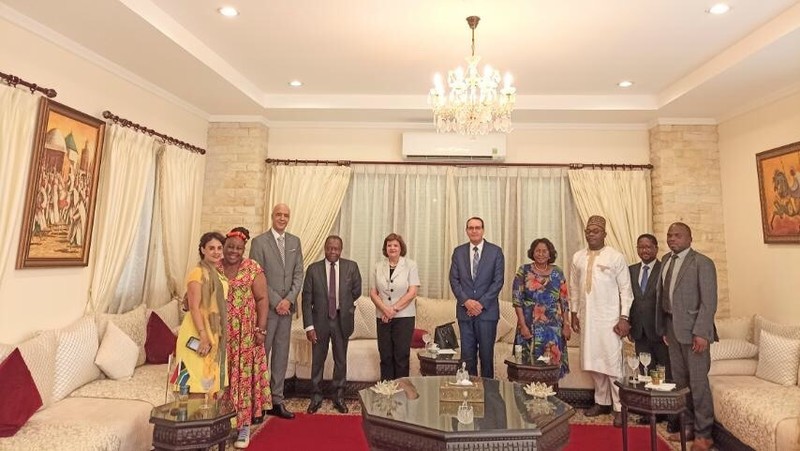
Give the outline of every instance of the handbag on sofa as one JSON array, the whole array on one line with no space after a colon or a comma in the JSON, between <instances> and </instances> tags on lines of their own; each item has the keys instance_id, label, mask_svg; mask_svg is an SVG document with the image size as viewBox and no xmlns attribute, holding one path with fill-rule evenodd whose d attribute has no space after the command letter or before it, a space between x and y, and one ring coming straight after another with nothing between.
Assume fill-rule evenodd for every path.
<instances>
[{"instance_id":1,"label":"handbag on sofa","mask_svg":"<svg viewBox=\"0 0 800 451\"><path fill-rule=\"evenodd\" d=\"M441 349L454 349L458 348L458 343L453 325L455 322L450 322L436 327L434 333L434 343Z\"/></svg>"}]
</instances>

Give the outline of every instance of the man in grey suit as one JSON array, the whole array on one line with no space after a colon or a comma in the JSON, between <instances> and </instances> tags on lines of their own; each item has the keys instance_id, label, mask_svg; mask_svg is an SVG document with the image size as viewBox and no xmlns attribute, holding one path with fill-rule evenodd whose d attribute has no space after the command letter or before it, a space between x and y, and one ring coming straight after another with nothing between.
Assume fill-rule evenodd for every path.
<instances>
[{"instance_id":1,"label":"man in grey suit","mask_svg":"<svg viewBox=\"0 0 800 451\"><path fill-rule=\"evenodd\" d=\"M271 379L270 383L273 407L266 413L286 419L294 419L294 414L284 407L284 383L288 362L292 317L292 313L296 311L296 300L302 287L303 277L303 255L299 238L285 231L290 218L290 209L286 204L278 203L272 210L272 226L269 230L253 239L250 251L250 258L258 262L264 270L268 283L268 292L269 308L274 314L268 315L267 332L265 340L266 353L269 358Z\"/></svg>"},{"instance_id":2,"label":"man in grey suit","mask_svg":"<svg viewBox=\"0 0 800 451\"><path fill-rule=\"evenodd\" d=\"M667 242L671 252L662 257L663 271L658 284L656 315L656 328L665 338L669 348L672 376L678 387L689 387L691 391L691 404L688 415L694 429L687 431L689 438L693 438L692 451L704 451L710 449L714 443L711 437L714 418L712 398L708 378L710 363L710 343L717 340L714 318L717 307L717 285L715 264L706 256L691 249L692 236L690 226L677 221L668 228ZM679 439L679 435L673 434L670 439Z\"/></svg>"},{"instance_id":3,"label":"man in grey suit","mask_svg":"<svg viewBox=\"0 0 800 451\"><path fill-rule=\"evenodd\" d=\"M323 397L320 386L323 376L324 365L328 352L329 343L332 343L334 364L333 383L335 394L333 401L334 408L341 413L347 413L348 409L343 398L347 372L347 354L348 340L354 330L355 301L361 296L362 286L362 278L356 262L340 258L343 245L341 237L331 235L325 241L325 259L311 264L308 269L304 283L302 298L303 323L307 338L312 344L312 365L311 378L313 394L307 413L315 413L321 406Z\"/></svg>"}]
</instances>

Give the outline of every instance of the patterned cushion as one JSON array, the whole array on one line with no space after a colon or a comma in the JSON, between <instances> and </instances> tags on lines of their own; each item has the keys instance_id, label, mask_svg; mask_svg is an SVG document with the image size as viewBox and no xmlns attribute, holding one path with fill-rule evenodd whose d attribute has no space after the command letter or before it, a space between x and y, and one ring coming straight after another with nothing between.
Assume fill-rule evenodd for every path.
<instances>
[{"instance_id":1,"label":"patterned cushion","mask_svg":"<svg viewBox=\"0 0 800 451\"><path fill-rule=\"evenodd\" d=\"M757 314L754 319L754 342L758 345L762 330L766 330L772 334L796 340L800 340L800 325L794 325L782 324L771 321Z\"/></svg>"},{"instance_id":2,"label":"patterned cushion","mask_svg":"<svg viewBox=\"0 0 800 451\"><path fill-rule=\"evenodd\" d=\"M154 309L147 309L146 316L149 321L151 313L157 314L166 325L171 329L179 327L181 319L180 311L180 307L177 299L174 299L166 304Z\"/></svg>"},{"instance_id":3,"label":"patterned cushion","mask_svg":"<svg viewBox=\"0 0 800 451\"><path fill-rule=\"evenodd\" d=\"M721 338L718 342L711 343L710 352L712 361L720 360L749 359L755 357L758 353L758 346L743 339Z\"/></svg>"},{"instance_id":4,"label":"patterned cushion","mask_svg":"<svg viewBox=\"0 0 800 451\"><path fill-rule=\"evenodd\" d=\"M753 342L753 325L754 321L752 316L746 317L738 317L732 318L716 319L715 323L720 340L725 339L739 339L751 342Z\"/></svg>"},{"instance_id":5,"label":"patterned cushion","mask_svg":"<svg viewBox=\"0 0 800 451\"><path fill-rule=\"evenodd\" d=\"M515 310L511 302L503 301L499 301L500 319L497 328L497 334L496 341L513 344L516 332L517 319Z\"/></svg>"},{"instance_id":6,"label":"patterned cushion","mask_svg":"<svg viewBox=\"0 0 800 451\"><path fill-rule=\"evenodd\" d=\"M786 386L797 384L798 370L798 366L800 363L800 340L795 340L775 335L763 329L760 337L758 366L756 372L756 377Z\"/></svg>"},{"instance_id":7,"label":"patterned cushion","mask_svg":"<svg viewBox=\"0 0 800 451\"><path fill-rule=\"evenodd\" d=\"M418 297L417 304L416 327L427 331L432 334L435 330L436 326L451 322L456 321L456 309L454 300L424 298ZM455 327L456 335L460 337L459 327Z\"/></svg>"},{"instance_id":8,"label":"patterned cushion","mask_svg":"<svg viewBox=\"0 0 800 451\"><path fill-rule=\"evenodd\" d=\"M354 331L350 338L353 339L377 339L377 328L375 306L369 297L361 296L356 303L356 309L354 317Z\"/></svg>"},{"instance_id":9,"label":"patterned cushion","mask_svg":"<svg viewBox=\"0 0 800 451\"><path fill-rule=\"evenodd\" d=\"M95 364L110 378L116 380L130 378L133 374L138 356L139 352L136 343L122 331L113 322L109 322L95 358Z\"/></svg>"},{"instance_id":10,"label":"patterned cushion","mask_svg":"<svg viewBox=\"0 0 800 451\"><path fill-rule=\"evenodd\" d=\"M111 320L116 325L135 342L139 350L139 355L137 359L137 366L145 363L146 357L144 346L146 339L146 323L147 319L145 306L142 303L140 306L126 313L120 314L101 314L97 315L97 331L99 337L104 337L107 323Z\"/></svg>"},{"instance_id":11,"label":"patterned cushion","mask_svg":"<svg viewBox=\"0 0 800 451\"><path fill-rule=\"evenodd\" d=\"M0 345L0 361L8 355L17 347L18 347L26 364L30 371L35 382L43 403L42 409L48 406L52 403L56 354L56 335L54 331L43 331L36 336L16 346L8 345Z\"/></svg>"},{"instance_id":12,"label":"patterned cushion","mask_svg":"<svg viewBox=\"0 0 800 451\"><path fill-rule=\"evenodd\" d=\"M42 401L30 372L19 350L15 349L0 365L0 400L0 437L12 437L42 405Z\"/></svg>"},{"instance_id":13,"label":"patterned cushion","mask_svg":"<svg viewBox=\"0 0 800 451\"><path fill-rule=\"evenodd\" d=\"M95 358L98 348L98 337L96 324L91 317L84 317L67 327L56 331L57 348L55 362L55 371L54 386L52 398L54 403L64 398L76 389L100 376L100 371L94 363Z\"/></svg>"}]
</instances>

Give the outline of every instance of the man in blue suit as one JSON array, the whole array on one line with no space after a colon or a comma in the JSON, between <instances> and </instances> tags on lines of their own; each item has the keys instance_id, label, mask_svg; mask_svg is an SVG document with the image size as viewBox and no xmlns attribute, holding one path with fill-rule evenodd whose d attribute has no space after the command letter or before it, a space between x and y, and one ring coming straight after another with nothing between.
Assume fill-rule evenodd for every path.
<instances>
[{"instance_id":1,"label":"man in blue suit","mask_svg":"<svg viewBox=\"0 0 800 451\"><path fill-rule=\"evenodd\" d=\"M456 314L461 336L461 355L469 374L478 376L477 361L479 356L482 377L493 378L494 374L493 354L499 318L499 307L498 296L504 284L504 256L501 248L484 240L484 221L478 217L471 217L466 224L466 232L470 242L454 248L449 276L451 288L457 300Z\"/></svg>"}]
</instances>

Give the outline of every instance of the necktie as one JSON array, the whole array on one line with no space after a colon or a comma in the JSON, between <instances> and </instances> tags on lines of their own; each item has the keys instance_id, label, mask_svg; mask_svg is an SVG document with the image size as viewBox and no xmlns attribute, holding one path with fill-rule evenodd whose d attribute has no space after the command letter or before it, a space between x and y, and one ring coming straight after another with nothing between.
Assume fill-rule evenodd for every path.
<instances>
[{"instance_id":1,"label":"necktie","mask_svg":"<svg viewBox=\"0 0 800 451\"><path fill-rule=\"evenodd\" d=\"M588 257L586 274L585 287L585 293L590 295L592 287L593 271L594 263L595 259L599 252L595 250L588 250Z\"/></svg>"},{"instance_id":2,"label":"necktie","mask_svg":"<svg viewBox=\"0 0 800 451\"><path fill-rule=\"evenodd\" d=\"M282 263L285 265L285 236L282 236L278 237L277 242L278 248Z\"/></svg>"},{"instance_id":3,"label":"necktie","mask_svg":"<svg viewBox=\"0 0 800 451\"><path fill-rule=\"evenodd\" d=\"M336 302L336 269L335 262L330 262L330 272L328 290L328 315L331 319L335 318L337 309Z\"/></svg>"},{"instance_id":4,"label":"necktie","mask_svg":"<svg viewBox=\"0 0 800 451\"><path fill-rule=\"evenodd\" d=\"M480 258L478 251L480 249L476 246L472 248L474 252L472 262L472 275L473 281L476 277Z\"/></svg>"},{"instance_id":5,"label":"necktie","mask_svg":"<svg viewBox=\"0 0 800 451\"><path fill-rule=\"evenodd\" d=\"M670 262L664 279L662 293L662 307L665 312L670 313L672 312L671 299L670 292L671 282L673 271L675 261L678 259L678 255L674 254L670 257Z\"/></svg>"},{"instance_id":6,"label":"necktie","mask_svg":"<svg viewBox=\"0 0 800 451\"><path fill-rule=\"evenodd\" d=\"M640 288L642 293L644 293L646 289L648 280L649 272L649 266L647 265L643 265L642 268L642 277L640 283Z\"/></svg>"}]
</instances>

